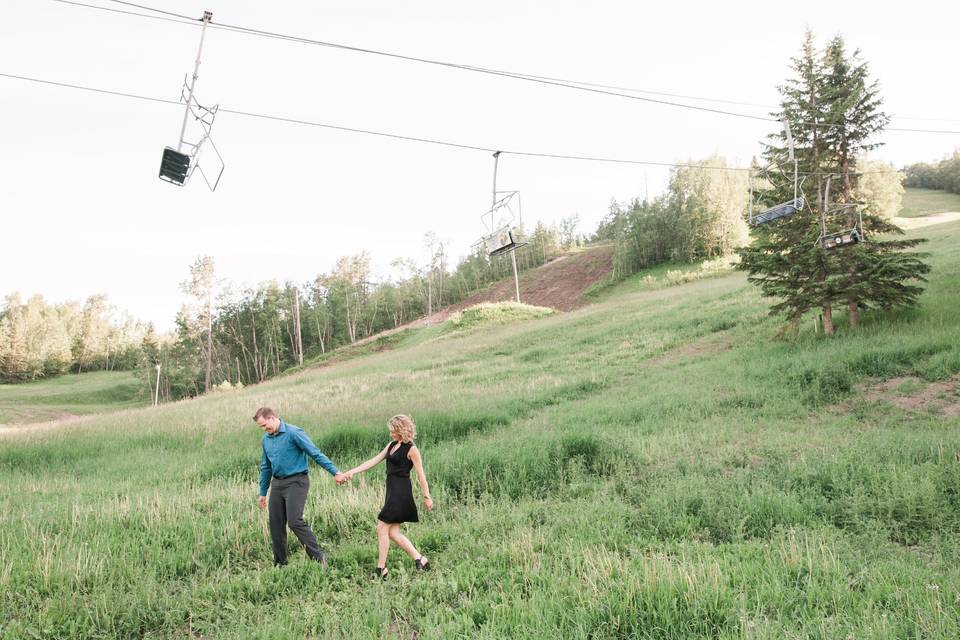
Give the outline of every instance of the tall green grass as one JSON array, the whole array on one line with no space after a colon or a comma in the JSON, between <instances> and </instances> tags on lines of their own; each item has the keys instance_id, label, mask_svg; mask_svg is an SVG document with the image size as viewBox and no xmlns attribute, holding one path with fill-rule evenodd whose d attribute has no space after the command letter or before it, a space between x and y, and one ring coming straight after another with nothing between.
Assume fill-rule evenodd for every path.
<instances>
[{"instance_id":1,"label":"tall green grass","mask_svg":"<svg viewBox=\"0 0 960 640\"><path fill-rule=\"evenodd\" d=\"M925 230L935 269L919 310L892 314L866 313L860 331L823 339L807 328L791 343L773 340L778 325L740 273L651 291L623 288L588 309L464 332L433 327L403 336L392 349L209 398L73 423L55 431L26 432L0 442L0 636L15 638L294 638L847 638L957 638L960 632L960 444L957 420L931 409L908 412L858 391L873 380L902 375L943 382L960 372L958 224ZM387 443L386 418L401 411L414 417L436 508L407 532L435 566L433 573L416 574L407 558L391 550L392 579L384 583L369 580L376 556L374 523L383 495L382 467L339 489L315 467L306 515L332 560L327 574L308 561L291 535L292 563L280 571L272 568L266 517L255 505L260 432L249 418L260 404L269 404L308 433L343 469L370 457Z\"/></svg>"}]
</instances>

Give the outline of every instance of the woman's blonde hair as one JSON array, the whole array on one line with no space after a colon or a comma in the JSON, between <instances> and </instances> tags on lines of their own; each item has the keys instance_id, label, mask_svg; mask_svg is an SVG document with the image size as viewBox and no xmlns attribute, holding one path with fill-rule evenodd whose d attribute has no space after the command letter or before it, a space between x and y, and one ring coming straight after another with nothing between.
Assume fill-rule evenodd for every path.
<instances>
[{"instance_id":1,"label":"woman's blonde hair","mask_svg":"<svg viewBox=\"0 0 960 640\"><path fill-rule=\"evenodd\" d=\"M416 435L416 426L413 421L408 415L396 415L389 419L388 424L391 433L399 434L403 443L412 443Z\"/></svg>"}]
</instances>

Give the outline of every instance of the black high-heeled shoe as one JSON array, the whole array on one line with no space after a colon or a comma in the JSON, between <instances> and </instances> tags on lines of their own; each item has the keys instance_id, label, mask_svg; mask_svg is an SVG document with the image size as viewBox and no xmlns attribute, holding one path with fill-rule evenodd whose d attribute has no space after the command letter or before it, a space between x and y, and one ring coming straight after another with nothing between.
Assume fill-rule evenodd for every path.
<instances>
[{"instance_id":1,"label":"black high-heeled shoe","mask_svg":"<svg viewBox=\"0 0 960 640\"><path fill-rule=\"evenodd\" d=\"M376 567L374 577L377 579L387 579L388 570L386 567Z\"/></svg>"},{"instance_id":2,"label":"black high-heeled shoe","mask_svg":"<svg viewBox=\"0 0 960 640\"><path fill-rule=\"evenodd\" d=\"M423 556L415 560L416 569L419 571L429 571L431 568L431 564L429 561L423 562Z\"/></svg>"}]
</instances>

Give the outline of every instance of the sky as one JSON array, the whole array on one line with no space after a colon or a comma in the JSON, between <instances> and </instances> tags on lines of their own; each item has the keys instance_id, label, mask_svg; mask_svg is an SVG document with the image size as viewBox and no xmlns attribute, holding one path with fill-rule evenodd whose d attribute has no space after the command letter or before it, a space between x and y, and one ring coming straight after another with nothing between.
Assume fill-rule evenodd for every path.
<instances>
[{"instance_id":1,"label":"sky","mask_svg":"<svg viewBox=\"0 0 960 640\"><path fill-rule=\"evenodd\" d=\"M0 77L0 236L3 240L0 294L41 295L54 303L105 293L113 305L166 331L186 298L179 287L197 256L212 256L219 276L238 290L268 280L305 282L331 269L338 257L369 250L377 281L396 276L389 265L396 257L427 261L424 234L434 232L455 258L465 255L486 229L480 219L491 203L493 160L489 151L466 150L220 113L211 134L226 163L218 190L210 192L198 174L183 189L157 179L162 149L178 143L183 107ZM198 18L209 9L214 22L468 65L745 104L633 94L753 115L767 115L777 96L808 27L821 45L838 33L868 62L896 127L960 130L960 85L949 80L959 58L960 3L916 1L888 11L868 2L803 2L793 8L768 2L672 3L487 0L483 3L367 1L137 0L139 4ZM719 153L731 164L746 165L775 124L335 49L212 29L206 35L196 94L203 105L497 149L681 163ZM196 58L200 27L102 11L46 0L1 0L0 73L176 101ZM498 189L519 190L525 227L578 215L583 234L594 230L613 200L622 201L662 192L670 172L662 167L504 155L499 160ZM938 160L960 145L960 134L888 132L873 156L897 165ZM147 12L105 0L77 0L121 10Z\"/></svg>"}]
</instances>

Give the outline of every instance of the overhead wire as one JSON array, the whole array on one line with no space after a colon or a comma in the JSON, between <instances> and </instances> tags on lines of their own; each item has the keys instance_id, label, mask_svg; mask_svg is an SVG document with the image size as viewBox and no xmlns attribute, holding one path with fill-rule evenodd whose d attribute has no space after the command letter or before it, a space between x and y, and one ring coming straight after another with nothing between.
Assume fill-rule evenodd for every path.
<instances>
[{"instance_id":1,"label":"overhead wire","mask_svg":"<svg viewBox=\"0 0 960 640\"><path fill-rule=\"evenodd\" d=\"M57 3L99 10L107 12L169 22L191 26L196 26L197 19L179 14L169 14L181 19L151 15L132 11L113 8L81 2L74 0L51 0Z\"/></svg>"},{"instance_id":2,"label":"overhead wire","mask_svg":"<svg viewBox=\"0 0 960 640\"><path fill-rule=\"evenodd\" d=\"M679 97L679 95L633 89L622 89L615 91L605 87L612 86L593 83L581 83L561 79L438 60L342 44L219 22L210 22L207 27L257 36L372 55L514 79L615 97L745 119L769 122L779 122L776 118L700 106L618 92L624 90ZM188 20L187 24L196 25L200 23L199 19L121 0L105 0L111 2ZM948 130L894 127L885 127L885 131L938 134L960 134L960 130ZM68 0L52 0L56 2L96 9L111 10L105 7ZM838 123L809 122L797 122L806 125L833 128L846 126ZM130 12L125 13L150 19L155 16ZM687 99L708 100L688 95Z\"/></svg>"},{"instance_id":3,"label":"overhead wire","mask_svg":"<svg viewBox=\"0 0 960 640\"><path fill-rule=\"evenodd\" d=\"M0 76L15 79L37 83L92 92L136 99L160 103L182 106L182 102L174 100L159 98L126 92L97 88L81 85L12 74L0 72Z\"/></svg>"},{"instance_id":4,"label":"overhead wire","mask_svg":"<svg viewBox=\"0 0 960 640\"><path fill-rule=\"evenodd\" d=\"M113 3L133 7L170 16L182 18L188 20L202 21L202 19L195 18L181 14L176 13L130 2L123 0L107 0Z\"/></svg>"},{"instance_id":5,"label":"overhead wire","mask_svg":"<svg viewBox=\"0 0 960 640\"><path fill-rule=\"evenodd\" d=\"M657 91L562 78L517 72L509 72L520 78L529 78L555 81L614 90L709 102L770 109L775 109L779 106L751 102ZM152 8L147 6L120 0L108 0L124 5L157 12L181 19L177 20L152 15L100 6L73 0L52 0L53 2L143 18L161 20L189 26L198 26L202 19ZM926 121L960 122L960 119L903 116L894 116L895 119ZM208 27L255 35L244 29L229 27L211 22ZM295 42L304 40L294 36L276 36L271 37Z\"/></svg>"},{"instance_id":6,"label":"overhead wire","mask_svg":"<svg viewBox=\"0 0 960 640\"><path fill-rule=\"evenodd\" d=\"M574 84L625 91L685 99L769 109L779 109L780 105L775 105L718 98L664 92L597 83L585 81L565 79L547 76L542 76L517 72L517 76L522 76L567 82ZM960 122L960 119L948 118L903 116L893 114L891 118L895 120L907 120L949 122Z\"/></svg>"},{"instance_id":7,"label":"overhead wire","mask_svg":"<svg viewBox=\"0 0 960 640\"><path fill-rule=\"evenodd\" d=\"M565 80L560 78L485 68L471 65L452 63L362 48L310 39L298 36L277 33L217 22L209 22L208 28L267 38L346 50L361 53L386 56L414 62L443 66L482 73L490 73L523 80L554 82L570 88L581 88L574 85L657 95L703 101L769 108L774 108L767 105L722 99L692 96L594 83L590 82ZM53 2L144 18L161 20L191 26L198 26L199 19L120 0L105 0L112 2L181 18L177 20L131 11L117 9L71 0L52 0ZM737 114L716 110L702 109L768 121L772 119L746 114ZM695 105L685 105L678 103L663 102L663 104L698 109ZM627 98L636 96L621 96Z\"/></svg>"},{"instance_id":8,"label":"overhead wire","mask_svg":"<svg viewBox=\"0 0 960 640\"><path fill-rule=\"evenodd\" d=\"M261 119L347 132L475 151L479 151L524 157L541 158L679 168L696 168L738 172L751 172L755 170L747 167L718 167L692 163L682 163L580 155L540 152L476 145L368 129L338 125L302 119L222 107L218 107L218 113L226 113L243 117ZM0 77L65 88L177 106L184 106L182 101L161 98L139 94L1 72ZM897 171L881 171L853 172L857 175L894 173ZM798 175L827 175L822 172L802 172Z\"/></svg>"}]
</instances>

